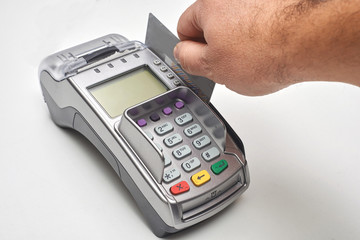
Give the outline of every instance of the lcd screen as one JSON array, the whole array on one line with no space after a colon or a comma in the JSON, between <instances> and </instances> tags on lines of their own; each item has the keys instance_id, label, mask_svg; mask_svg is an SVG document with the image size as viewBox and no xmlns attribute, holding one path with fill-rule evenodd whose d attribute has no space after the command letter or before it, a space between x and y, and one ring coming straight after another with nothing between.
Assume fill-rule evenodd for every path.
<instances>
[{"instance_id":1,"label":"lcd screen","mask_svg":"<svg viewBox=\"0 0 360 240\"><path fill-rule=\"evenodd\" d=\"M144 101L167 91L165 86L146 66L137 70L128 73L96 86L89 89L90 92L99 103L112 118L122 115L125 109L129 107Z\"/></svg>"}]
</instances>

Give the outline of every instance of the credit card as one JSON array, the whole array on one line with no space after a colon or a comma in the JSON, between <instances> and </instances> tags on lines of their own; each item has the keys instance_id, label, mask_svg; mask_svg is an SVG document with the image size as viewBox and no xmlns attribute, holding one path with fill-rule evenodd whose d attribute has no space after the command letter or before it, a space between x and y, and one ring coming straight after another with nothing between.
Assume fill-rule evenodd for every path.
<instances>
[{"instance_id":1,"label":"credit card","mask_svg":"<svg viewBox=\"0 0 360 240\"><path fill-rule=\"evenodd\" d=\"M175 46L180 40L160 22L154 15L150 13L149 16L146 37L145 43L147 47L159 56L165 63L169 65L172 69L185 83L190 89L194 92L205 102L209 102L214 88L215 84L214 82L204 77L197 76L186 73L176 61L173 55L173 50Z\"/></svg>"}]
</instances>

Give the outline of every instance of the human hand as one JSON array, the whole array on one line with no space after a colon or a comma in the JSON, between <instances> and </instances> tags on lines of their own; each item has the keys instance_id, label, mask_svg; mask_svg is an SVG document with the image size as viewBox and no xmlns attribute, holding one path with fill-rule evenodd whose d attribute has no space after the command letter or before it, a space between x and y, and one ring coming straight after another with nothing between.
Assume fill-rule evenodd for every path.
<instances>
[{"instance_id":1,"label":"human hand","mask_svg":"<svg viewBox=\"0 0 360 240\"><path fill-rule=\"evenodd\" d=\"M351 13L351 9L360 10L359 1L344 4L339 1L285 0L198 0L186 10L180 18L178 25L178 34L181 41L174 49L174 56L186 71L192 74L204 76L237 92L246 95L265 95L279 90L297 82L313 80L342 81L359 85L359 44L351 44L357 37L353 33L359 30L359 16ZM346 20L347 25L339 25L337 19L343 19L345 15L355 17L357 21L349 17ZM341 6L340 10L334 13L334 8ZM354 66L351 68L349 62Z\"/></svg>"}]
</instances>

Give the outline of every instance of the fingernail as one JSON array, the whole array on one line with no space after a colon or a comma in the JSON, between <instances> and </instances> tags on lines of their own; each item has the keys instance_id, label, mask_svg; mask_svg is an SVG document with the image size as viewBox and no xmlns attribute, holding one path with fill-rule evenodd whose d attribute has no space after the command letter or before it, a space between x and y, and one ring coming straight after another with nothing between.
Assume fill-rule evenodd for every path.
<instances>
[{"instance_id":1,"label":"fingernail","mask_svg":"<svg viewBox=\"0 0 360 240\"><path fill-rule=\"evenodd\" d=\"M179 50L178 43L175 47L173 52L175 60L177 63L181 63L179 61Z\"/></svg>"}]
</instances>

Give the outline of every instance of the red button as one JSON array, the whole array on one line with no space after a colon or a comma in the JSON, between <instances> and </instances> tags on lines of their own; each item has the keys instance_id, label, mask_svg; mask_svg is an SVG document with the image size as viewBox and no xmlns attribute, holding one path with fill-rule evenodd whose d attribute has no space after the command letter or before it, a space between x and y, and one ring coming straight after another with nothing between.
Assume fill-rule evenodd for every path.
<instances>
[{"instance_id":1,"label":"red button","mask_svg":"<svg viewBox=\"0 0 360 240\"><path fill-rule=\"evenodd\" d=\"M189 191L190 188L187 182L186 181L182 181L182 182L175 184L177 185L172 186L170 190L172 194L176 195Z\"/></svg>"}]
</instances>

